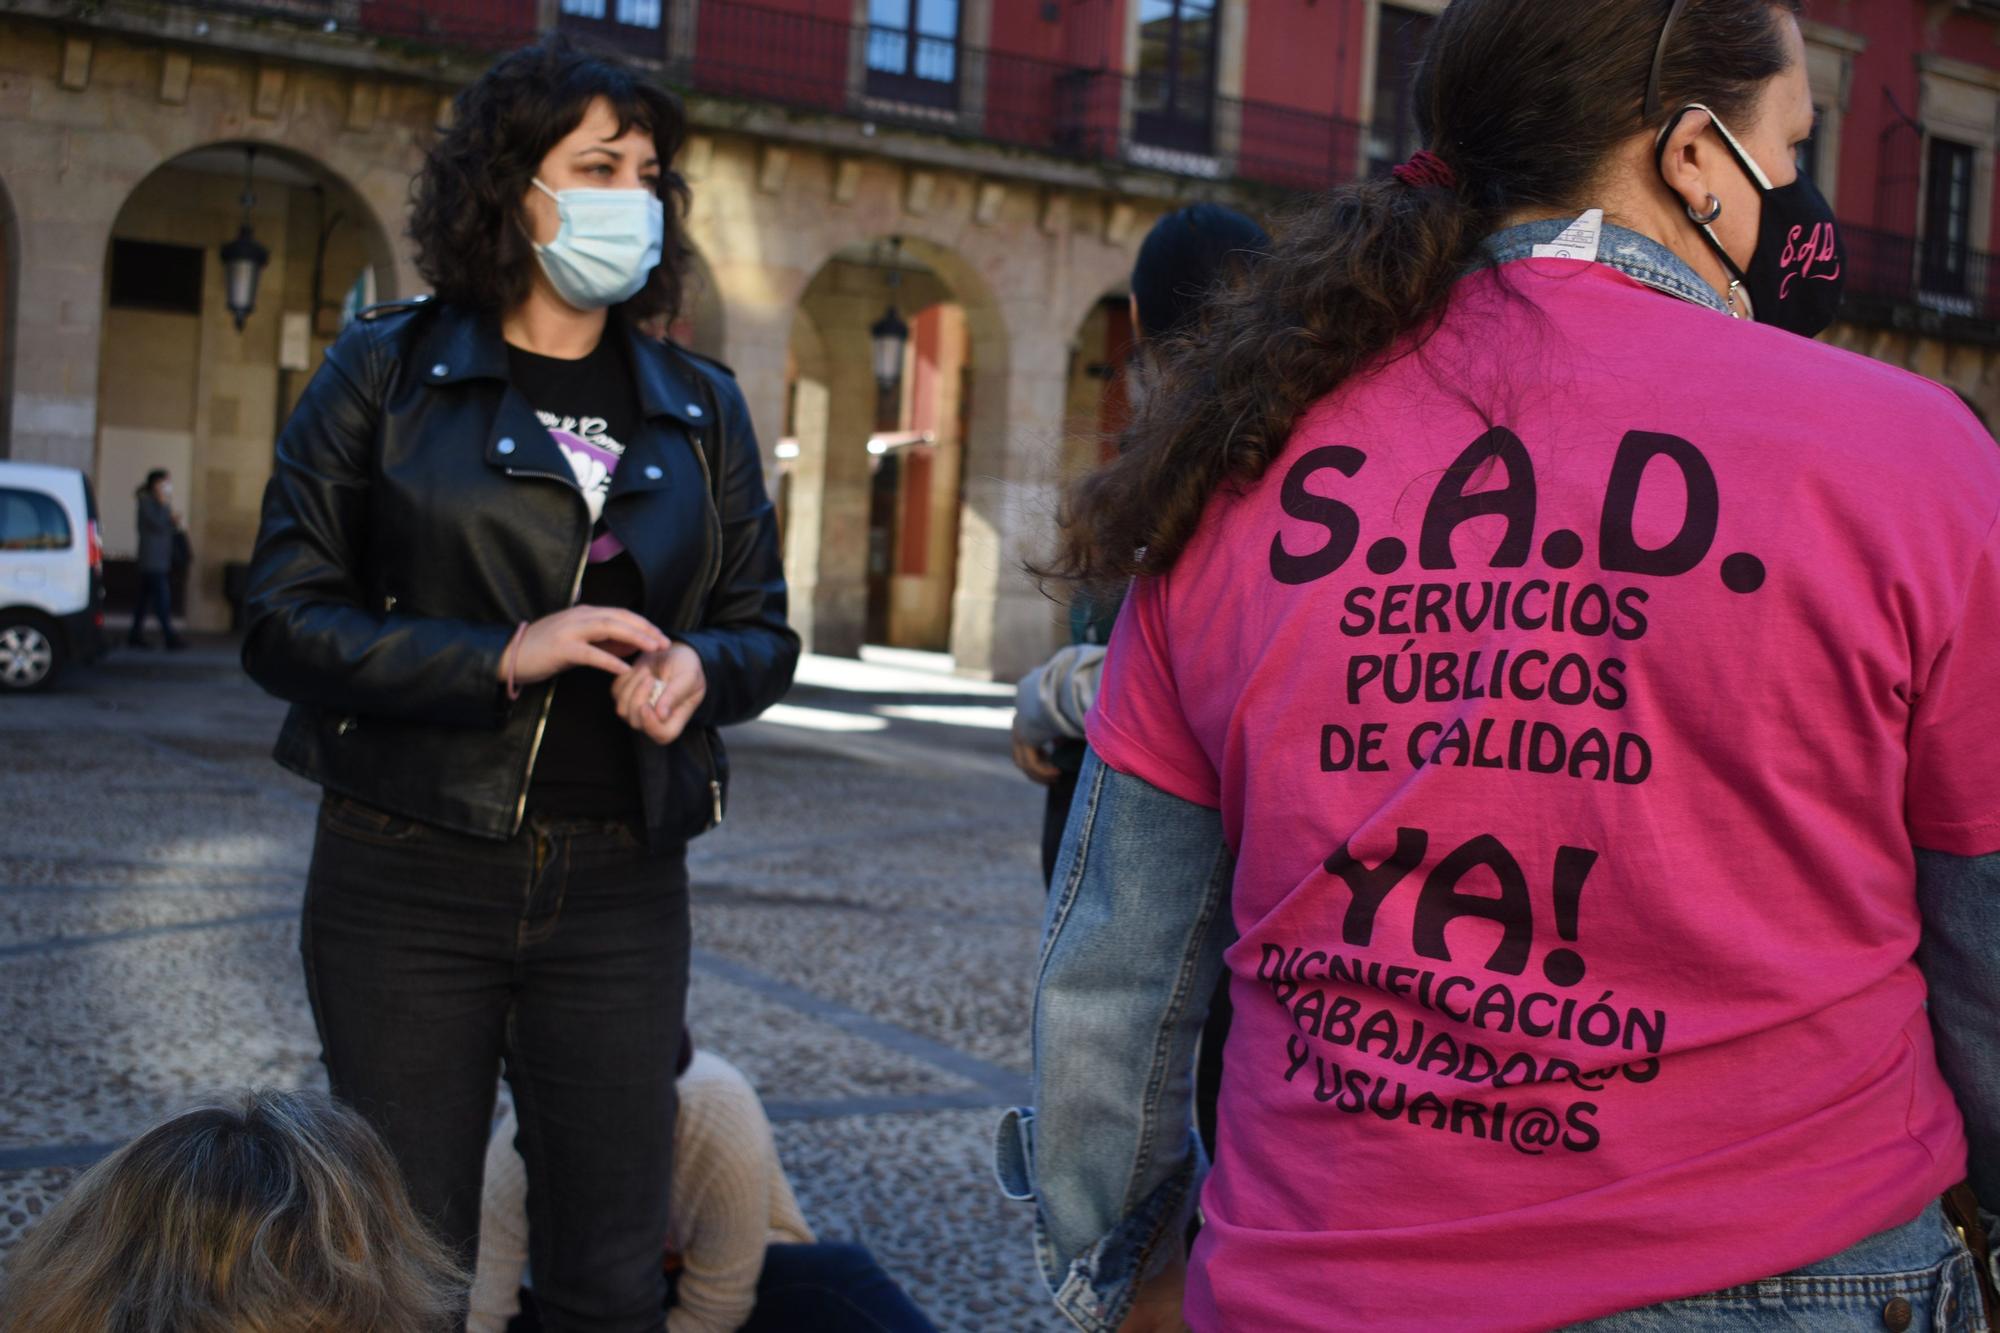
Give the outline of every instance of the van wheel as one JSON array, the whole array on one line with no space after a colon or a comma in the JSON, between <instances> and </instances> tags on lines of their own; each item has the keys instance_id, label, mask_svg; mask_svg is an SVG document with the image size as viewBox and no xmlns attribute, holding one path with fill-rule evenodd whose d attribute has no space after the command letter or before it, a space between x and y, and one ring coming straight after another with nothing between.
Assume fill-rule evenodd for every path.
<instances>
[{"instance_id":1,"label":"van wheel","mask_svg":"<svg viewBox=\"0 0 2000 1333\"><path fill-rule=\"evenodd\" d=\"M16 613L0 613L0 692L29 692L44 688L61 667L61 651L47 624L38 618Z\"/></svg>"}]
</instances>

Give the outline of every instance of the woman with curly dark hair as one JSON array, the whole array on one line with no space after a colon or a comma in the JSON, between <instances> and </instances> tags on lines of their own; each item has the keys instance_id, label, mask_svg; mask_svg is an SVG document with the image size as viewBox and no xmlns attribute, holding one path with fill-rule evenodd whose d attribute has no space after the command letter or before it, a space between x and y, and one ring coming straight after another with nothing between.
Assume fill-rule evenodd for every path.
<instances>
[{"instance_id":1,"label":"woman with curly dark hair","mask_svg":"<svg viewBox=\"0 0 2000 1333\"><path fill-rule=\"evenodd\" d=\"M475 1249L484 1148L502 1066L517 1104L532 1219L534 1283L553 1328L658 1328L678 1046L690 956L685 843L723 818L728 770L716 728L754 716L786 691L796 659L771 509L744 400L726 370L639 332L636 322L673 313L680 295L685 187L671 167L685 130L677 100L610 62L555 44L510 54L464 93L418 179L411 232L434 295L369 311L337 341L282 434L252 566L244 665L261 685L292 703L276 758L325 788L304 913L301 954L332 1088L376 1124L408 1178L413 1198L470 1266Z\"/></svg>"},{"instance_id":2,"label":"woman with curly dark hair","mask_svg":"<svg viewBox=\"0 0 2000 1333\"><path fill-rule=\"evenodd\" d=\"M1437 23L1415 92L1427 147L1389 176L1314 200L1181 348L1134 423L1127 451L1078 491L1062 573L1133 586L1113 635L1052 899L1034 1022L1036 1104L1001 1142L1009 1186L1039 1200L1044 1276L1082 1330L1699 1330L1984 1330L1985 1234L1972 1189L2000 1202L2000 453L1947 389L1812 339L1836 314L1846 257L1831 210L1796 161L1815 119L1802 33L1792 0L1452 0ZM1188 1129L1190 1056L1218 973L1233 999L1211 1173ZM1203 1226L1184 1267L1178 1242L1198 1184Z\"/></svg>"}]
</instances>

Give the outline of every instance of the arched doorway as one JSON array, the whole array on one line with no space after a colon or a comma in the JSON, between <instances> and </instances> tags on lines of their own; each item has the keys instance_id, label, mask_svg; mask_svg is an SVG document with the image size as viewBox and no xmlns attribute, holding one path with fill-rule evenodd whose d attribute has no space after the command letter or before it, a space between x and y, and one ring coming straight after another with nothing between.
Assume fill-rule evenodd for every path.
<instances>
[{"instance_id":1,"label":"arched doorway","mask_svg":"<svg viewBox=\"0 0 2000 1333\"><path fill-rule=\"evenodd\" d=\"M884 237L847 245L826 259L806 287L794 319L788 361L786 430L778 451L794 619L814 651L853 655L866 643L940 651L955 647L966 461L1004 441L1006 343L991 296L961 257L918 238ZM892 304L909 332L893 387L879 385L870 330Z\"/></svg>"},{"instance_id":2,"label":"arched doorway","mask_svg":"<svg viewBox=\"0 0 2000 1333\"><path fill-rule=\"evenodd\" d=\"M156 168L126 198L113 225L107 253L94 478L102 503L108 599L116 606L130 597L137 538L131 496L150 469L163 466L175 477L175 504L184 514L194 557L178 596L195 628L220 629L230 625L240 563L250 554L276 436L334 336L361 306L394 288L394 261L388 234L361 196L325 166L294 151L266 144L222 143L185 153ZM240 326L228 307L220 249L247 222L268 253L252 307Z\"/></svg>"}]
</instances>

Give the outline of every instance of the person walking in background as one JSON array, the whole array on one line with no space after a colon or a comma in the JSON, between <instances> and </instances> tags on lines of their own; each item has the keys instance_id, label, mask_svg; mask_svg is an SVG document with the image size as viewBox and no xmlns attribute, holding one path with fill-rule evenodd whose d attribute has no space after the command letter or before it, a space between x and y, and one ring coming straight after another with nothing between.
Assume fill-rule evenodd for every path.
<instances>
[{"instance_id":1,"label":"person walking in background","mask_svg":"<svg viewBox=\"0 0 2000 1333\"><path fill-rule=\"evenodd\" d=\"M320 1093L257 1092L179 1115L142 1134L84 1172L11 1254L0 1294L0 1333L332 1333L336 1330L378 1330L382 1333L448 1333L467 1279L413 1211L393 1161L365 1119Z\"/></svg>"},{"instance_id":2,"label":"person walking in background","mask_svg":"<svg viewBox=\"0 0 2000 1333\"><path fill-rule=\"evenodd\" d=\"M173 488L170 474L164 469L153 469L136 493L137 560L138 590L127 645L143 649L151 646L142 632L149 609L157 616L164 645L170 652L182 649L185 645L172 626L172 582L177 542L181 529L180 519L172 507Z\"/></svg>"},{"instance_id":3,"label":"person walking in background","mask_svg":"<svg viewBox=\"0 0 2000 1333\"><path fill-rule=\"evenodd\" d=\"M508 54L463 93L416 182L411 234L436 297L377 308L338 338L281 435L249 576L243 663L254 680L291 703L276 758L326 791L308 878L301 943L306 985L333 1089L376 1124L404 1171L417 1205L470 1267L477 1249L481 1175L502 1064L520 1115L535 1289L550 1329L657 1329L674 1139L674 1077L690 959L686 842L723 820L729 770L718 727L752 718L786 692L798 655L759 453L743 398L727 370L639 332L637 323L674 310L683 287L685 185L671 167L686 133L678 99L622 66L557 42Z\"/></svg>"},{"instance_id":4,"label":"person walking in background","mask_svg":"<svg viewBox=\"0 0 2000 1333\"><path fill-rule=\"evenodd\" d=\"M816 1243L783 1170L768 1121L755 1089L735 1066L684 1038L677 1084L679 1102L665 1265L670 1277L666 1333L795 1333L924 1333L933 1326L865 1250L858 1245ZM479 1247L469 1333L534 1333L542 1327L532 1292L522 1290L528 1252L527 1183L517 1142L518 1122L509 1106L488 1146Z\"/></svg>"},{"instance_id":5,"label":"person walking in background","mask_svg":"<svg viewBox=\"0 0 2000 1333\"><path fill-rule=\"evenodd\" d=\"M1785 0L1452 0L1437 22L1414 89L1423 149L1386 179L1331 191L1280 228L1273 255L1211 310L1204 342L1170 359L1119 460L1080 483L1057 574L1131 590L1112 638L1045 944L1033 1025L1036 1105L1006 1122L999 1162L1011 1193L1037 1198L1045 1281L1079 1329L1542 1331L1987 1329L1990 1269L1976 1192L2000 1204L2000 450L1945 387L1813 340L1838 309L1846 257L1829 207L1796 163L1815 122L1798 6ZM1184 1267L1177 1242L1200 1172L1187 1094L1199 1005L1221 973L1234 997L1214 1167L1198 1190L1204 1224Z\"/></svg>"}]
</instances>

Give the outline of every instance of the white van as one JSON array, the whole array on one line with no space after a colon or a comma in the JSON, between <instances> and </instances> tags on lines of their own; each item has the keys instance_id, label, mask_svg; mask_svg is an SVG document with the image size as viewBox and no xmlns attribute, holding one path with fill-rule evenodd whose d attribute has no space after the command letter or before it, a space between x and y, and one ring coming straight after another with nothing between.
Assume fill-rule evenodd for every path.
<instances>
[{"instance_id":1,"label":"white van","mask_svg":"<svg viewBox=\"0 0 2000 1333\"><path fill-rule=\"evenodd\" d=\"M103 647L103 561L96 504L88 479L78 469L0 460L0 693L32 691L47 685L66 664L95 661Z\"/></svg>"}]
</instances>

